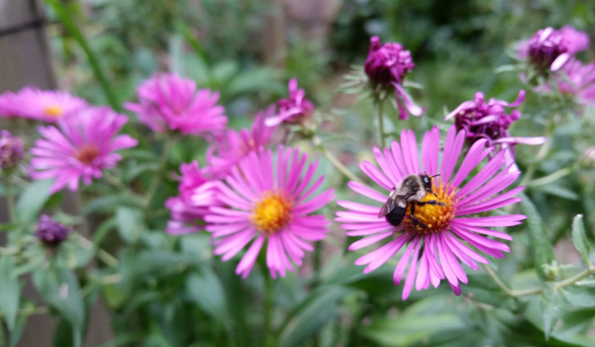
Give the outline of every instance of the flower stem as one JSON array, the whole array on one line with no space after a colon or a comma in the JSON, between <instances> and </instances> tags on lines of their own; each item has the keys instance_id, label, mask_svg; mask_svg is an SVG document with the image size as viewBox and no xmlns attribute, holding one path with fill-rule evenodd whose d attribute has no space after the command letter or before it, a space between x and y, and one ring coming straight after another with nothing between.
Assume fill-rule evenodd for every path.
<instances>
[{"instance_id":1,"label":"flower stem","mask_svg":"<svg viewBox=\"0 0 595 347\"><path fill-rule=\"evenodd\" d=\"M11 222L15 222L17 218L15 205L14 194L13 186L11 177L12 177L10 170L4 173L5 186L6 190L6 198L9 217Z\"/></svg>"},{"instance_id":2,"label":"flower stem","mask_svg":"<svg viewBox=\"0 0 595 347\"><path fill-rule=\"evenodd\" d=\"M174 142L174 136L168 136L164 144L162 151L161 157L159 162L157 171L147 191L145 198L145 207L148 207L153 197L156 192L163 175L163 171L165 170L169 152Z\"/></svg>"},{"instance_id":3,"label":"flower stem","mask_svg":"<svg viewBox=\"0 0 595 347\"><path fill-rule=\"evenodd\" d=\"M271 321L273 298L273 281L268 273L264 272L265 297L264 300L264 331L265 347L274 347L274 338L272 330Z\"/></svg>"},{"instance_id":4,"label":"flower stem","mask_svg":"<svg viewBox=\"0 0 595 347\"><path fill-rule=\"evenodd\" d=\"M542 292L542 287L536 287L520 290L514 290L507 287L500 279L493 269L489 266L483 263L482 265L487 273L498 286L508 295L512 297L519 297L538 294ZM592 275L595 275L595 265L591 265L590 267L571 277L567 279L561 281L555 282L555 288L560 289L564 287L572 285L581 280Z\"/></svg>"},{"instance_id":5,"label":"flower stem","mask_svg":"<svg viewBox=\"0 0 595 347\"><path fill-rule=\"evenodd\" d=\"M319 138L315 137L313 140L313 144L331 163L348 178L353 181L360 183L364 184L359 178L340 162L333 154L329 152L320 144L321 142Z\"/></svg>"},{"instance_id":6,"label":"flower stem","mask_svg":"<svg viewBox=\"0 0 595 347\"><path fill-rule=\"evenodd\" d=\"M378 116L379 126L379 135L381 147L382 148L384 149L386 147L385 142L384 124L383 115L383 100L379 99L376 99L374 103L374 107Z\"/></svg>"},{"instance_id":7,"label":"flower stem","mask_svg":"<svg viewBox=\"0 0 595 347\"><path fill-rule=\"evenodd\" d=\"M574 168L570 167L569 167L562 169L555 172L547 176L527 182L527 185L532 187L544 185L551 183L555 181L572 173Z\"/></svg>"}]
</instances>

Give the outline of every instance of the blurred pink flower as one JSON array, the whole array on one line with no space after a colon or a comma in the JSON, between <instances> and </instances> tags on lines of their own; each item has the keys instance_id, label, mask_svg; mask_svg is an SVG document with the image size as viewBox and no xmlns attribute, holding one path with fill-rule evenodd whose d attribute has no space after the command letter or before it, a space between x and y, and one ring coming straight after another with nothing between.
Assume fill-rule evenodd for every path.
<instances>
[{"instance_id":1,"label":"blurred pink flower","mask_svg":"<svg viewBox=\"0 0 595 347\"><path fill-rule=\"evenodd\" d=\"M165 205L171 212L171 216L172 220L168 221L166 232L175 235L191 233L204 230L203 217L208 213L209 207L216 206L223 206L216 197L218 192L218 187L221 183L217 181L210 180L204 177L200 170L197 161L186 164L184 162L180 167L181 174L179 188L178 186L179 194L177 197L171 197L166 201Z\"/></svg>"},{"instance_id":2,"label":"blurred pink flower","mask_svg":"<svg viewBox=\"0 0 595 347\"><path fill-rule=\"evenodd\" d=\"M127 135L115 135L127 121L127 117L116 113L107 107L90 107L71 116L57 120L57 127L53 126L39 127L39 131L43 138L36 141L34 146L30 151L33 156L31 163L32 170L31 175L33 179L40 179L55 178L55 182L50 189L50 193L55 193L67 185L70 191L78 190L79 178L86 184L90 184L93 178L102 178L102 170L114 167L121 158L115 151L136 146L138 141Z\"/></svg>"},{"instance_id":3,"label":"blurred pink flower","mask_svg":"<svg viewBox=\"0 0 595 347\"><path fill-rule=\"evenodd\" d=\"M467 276L460 262L475 270L479 269L476 262L489 263L487 259L472 248L497 258L504 258L503 252L510 252L509 246L478 234L509 240L513 239L508 234L490 229L485 227L506 227L520 224L526 217L520 214L512 215L470 218L468 215L489 211L520 201L516 196L525 187L519 187L496 196L516 180L521 172L509 172L509 166L504 168L504 152L499 153L475 174L470 174L491 150L485 149L486 139L481 139L472 145L455 175L455 168L459 160L465 139L465 131L457 132L453 124L448 131L442 152L439 129L435 127L424 135L421 150L421 166L419 160L418 143L412 130L402 131L400 144L394 140L390 149L373 148L380 169L367 161L360 164L362 171L383 188L382 193L356 182L349 182L350 188L357 193L376 201L377 205L368 205L347 201L338 201L339 205L349 210L338 212L336 221L342 223L341 227L347 230L347 236L365 237L351 244L348 250L357 250L388 239L388 243L356 260L355 265L367 265L364 274L377 269L400 250L405 249L394 272L394 282L397 286L405 275L405 270L409 264L402 295L403 301L408 297L414 285L417 291L429 288L430 284L437 288L445 276L456 296L461 294L460 282L467 283ZM411 222L409 207L402 223L394 227L384 217L378 218L381 204L386 202L391 191L410 174L419 175L423 173L429 176L441 175L431 183L435 194L427 193L421 202L436 200L446 205L417 204L414 215L421 224L415 225ZM469 177L468 182L463 185L463 181Z\"/></svg>"},{"instance_id":4,"label":"blurred pink flower","mask_svg":"<svg viewBox=\"0 0 595 347\"><path fill-rule=\"evenodd\" d=\"M263 149L257 152L252 152L233 169L220 189L219 200L227 207L211 207L211 213L204 217L207 224L206 230L211 232L216 247L214 253L222 256L223 261L229 260L253 241L236 268L236 273L244 278L248 276L265 241L267 239L266 263L273 278L280 274L283 278L287 271L294 271L289 258L297 265L301 266L304 250L311 251L314 247L306 241L317 241L325 239L330 222L322 215L310 215L327 204L334 198L333 188L316 195L315 192L323 182L324 175L310 185L318 162L306 165L308 154L301 154L299 150L280 146L274 161L272 151ZM307 167L305 174L302 172Z\"/></svg>"},{"instance_id":5,"label":"blurred pink flower","mask_svg":"<svg viewBox=\"0 0 595 347\"><path fill-rule=\"evenodd\" d=\"M519 48L519 54L521 58L527 58L539 68L547 68L553 71L557 71L563 66L579 51L586 50L589 46L589 38L587 34L577 30L568 24L557 31L550 27L539 30L528 40L522 42Z\"/></svg>"},{"instance_id":6,"label":"blurred pink flower","mask_svg":"<svg viewBox=\"0 0 595 347\"><path fill-rule=\"evenodd\" d=\"M65 91L45 90L41 90L31 87L25 87L17 93L6 92L0 96L0 116L7 117L15 117L42 120L48 122L53 122L82 110L88 106L86 101L71 94Z\"/></svg>"},{"instance_id":7,"label":"blurred pink flower","mask_svg":"<svg viewBox=\"0 0 595 347\"><path fill-rule=\"evenodd\" d=\"M204 169L205 173L210 175L214 178L224 178L237 163L248 155L250 152L255 151L262 147L266 148L270 146L271 139L278 125L269 126L265 125L268 120L272 119L275 114L275 107L271 106L256 115L253 123L251 129L241 129L239 132L232 129L227 129L225 133L217 139L216 143L210 147L207 156L208 167Z\"/></svg>"},{"instance_id":8,"label":"blurred pink flower","mask_svg":"<svg viewBox=\"0 0 595 347\"><path fill-rule=\"evenodd\" d=\"M470 143L474 143L479 140L483 139L487 140L488 147L495 149L500 149L505 152L506 164L512 164L512 170L519 170L515 163L514 145L518 144L537 145L542 144L548 139L544 137L513 137L507 130L512 123L521 117L521 113L517 110L512 110L508 116L505 111L504 107L515 107L519 105L524 101L525 95L525 91L521 90L517 98L514 102L510 103L492 98L486 103L484 95L482 92L475 93L474 99L464 102L448 115L444 120L448 120L454 117L457 130L465 130L465 134Z\"/></svg>"},{"instance_id":9,"label":"blurred pink flower","mask_svg":"<svg viewBox=\"0 0 595 347\"><path fill-rule=\"evenodd\" d=\"M393 86L396 90L396 100L399 110L399 119L408 119L408 112L415 116L419 116L423 113L424 109L416 105L403 87L403 82L407 73L415 67L411 57L410 51L406 50L398 43L389 43L381 44L378 36L372 36L368 55L364 67L365 72L373 83L384 86Z\"/></svg>"},{"instance_id":10,"label":"blurred pink flower","mask_svg":"<svg viewBox=\"0 0 595 347\"><path fill-rule=\"evenodd\" d=\"M127 102L125 108L137 114L140 121L154 131L163 132L167 129L178 131L183 134L202 135L208 133L219 134L225 129L228 120L224 113L224 107L216 104L220 94L212 92L208 89L197 89L195 82L187 78L183 78L175 74L164 74L157 74L140 84L137 90L139 100L138 104Z\"/></svg>"},{"instance_id":11,"label":"blurred pink flower","mask_svg":"<svg viewBox=\"0 0 595 347\"><path fill-rule=\"evenodd\" d=\"M579 60L573 60L567 63L561 71L561 75L554 75L561 93L575 96L577 104L585 106L588 105L595 106L595 63L592 63L584 65Z\"/></svg>"},{"instance_id":12,"label":"blurred pink flower","mask_svg":"<svg viewBox=\"0 0 595 347\"><path fill-rule=\"evenodd\" d=\"M307 99L305 97L305 91L298 88L297 78L291 78L288 85L289 94L289 98L283 98L277 102L279 109L277 114L273 117L266 119L266 126L276 126L284 122L287 123L298 123L311 118L314 107L312 103Z\"/></svg>"}]
</instances>

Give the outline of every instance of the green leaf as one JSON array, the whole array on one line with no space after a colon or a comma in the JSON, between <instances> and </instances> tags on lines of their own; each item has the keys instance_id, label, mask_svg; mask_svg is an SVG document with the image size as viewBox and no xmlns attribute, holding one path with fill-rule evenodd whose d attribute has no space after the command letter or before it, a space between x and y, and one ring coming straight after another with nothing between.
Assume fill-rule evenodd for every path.
<instances>
[{"instance_id":1,"label":"green leaf","mask_svg":"<svg viewBox=\"0 0 595 347\"><path fill-rule=\"evenodd\" d=\"M25 222L33 222L36 218L44 205L51 195L50 196L49 189L53 183L53 179L46 180L34 180L20 196L16 206L17 215L20 221Z\"/></svg>"},{"instance_id":2,"label":"green leaf","mask_svg":"<svg viewBox=\"0 0 595 347\"><path fill-rule=\"evenodd\" d=\"M4 256L0 260L0 311L2 311L2 315L7 324L10 331L14 331L20 300L20 288L18 278L13 273L15 265L12 257Z\"/></svg>"},{"instance_id":3,"label":"green leaf","mask_svg":"<svg viewBox=\"0 0 595 347\"><path fill-rule=\"evenodd\" d=\"M291 313L289 317L294 317L282 328L284 328L280 335L281 336L279 346L284 347L291 347L301 345L308 339L315 334L325 325L336 316L337 312L336 302L344 297L348 294L353 292L353 289L341 286L330 286L314 292L300 305Z\"/></svg>"},{"instance_id":4,"label":"green leaf","mask_svg":"<svg viewBox=\"0 0 595 347\"><path fill-rule=\"evenodd\" d=\"M8 222L10 223L6 223L0 224L0 232L12 231L18 228L20 223L16 222Z\"/></svg>"},{"instance_id":5,"label":"green leaf","mask_svg":"<svg viewBox=\"0 0 595 347\"><path fill-rule=\"evenodd\" d=\"M572 240L584 263L589 267L591 263L589 257L590 251L590 247L586 235L586 233L583 222L583 216L580 214L573 219L572 230Z\"/></svg>"},{"instance_id":6,"label":"green leaf","mask_svg":"<svg viewBox=\"0 0 595 347\"><path fill-rule=\"evenodd\" d=\"M85 318L84 305L77 278L74 273L68 270L50 267L48 268L41 268L33 273L33 282L47 304L57 311L61 316L69 322L72 329L73 343L73 347L80 347L82 343L83 330L85 325Z\"/></svg>"},{"instance_id":7,"label":"green leaf","mask_svg":"<svg viewBox=\"0 0 595 347\"><path fill-rule=\"evenodd\" d=\"M135 208L125 207L119 207L116 211L116 224L120 235L125 242L130 243L135 243L139 239L141 234L144 230L142 215L141 211Z\"/></svg>"},{"instance_id":8,"label":"green leaf","mask_svg":"<svg viewBox=\"0 0 595 347\"><path fill-rule=\"evenodd\" d=\"M553 328L560 317L562 312L563 301L560 294L555 287L555 283L551 282L546 282L543 286L543 290L541 296L541 305L542 317L543 321L546 340L549 339L550 334Z\"/></svg>"},{"instance_id":9,"label":"green leaf","mask_svg":"<svg viewBox=\"0 0 595 347\"><path fill-rule=\"evenodd\" d=\"M191 300L197 303L200 307L225 326L227 326L228 321L227 316L227 306L224 289L218 276L209 267L203 267L200 274L195 273L190 275L187 279L186 284L186 289Z\"/></svg>"},{"instance_id":10,"label":"green leaf","mask_svg":"<svg viewBox=\"0 0 595 347\"><path fill-rule=\"evenodd\" d=\"M98 198L93 200L88 204L81 210L81 214L86 215L96 211L105 209L108 210L112 210L118 206L123 206L121 205L132 207L138 206L138 202L132 197L129 194L123 193L119 194L102 196Z\"/></svg>"},{"instance_id":11,"label":"green leaf","mask_svg":"<svg viewBox=\"0 0 595 347\"><path fill-rule=\"evenodd\" d=\"M595 307L595 291L591 288L573 286L571 287L567 287L561 291L563 296L570 304L574 306L585 307Z\"/></svg>"},{"instance_id":12,"label":"green leaf","mask_svg":"<svg viewBox=\"0 0 595 347\"><path fill-rule=\"evenodd\" d=\"M526 195L522 195L521 206L528 219L529 229L530 243L533 255L534 265L535 270L542 281L547 280L547 275L543 266L545 264L551 264L555 259L552 245L546 232L541 218L534 205Z\"/></svg>"}]
</instances>

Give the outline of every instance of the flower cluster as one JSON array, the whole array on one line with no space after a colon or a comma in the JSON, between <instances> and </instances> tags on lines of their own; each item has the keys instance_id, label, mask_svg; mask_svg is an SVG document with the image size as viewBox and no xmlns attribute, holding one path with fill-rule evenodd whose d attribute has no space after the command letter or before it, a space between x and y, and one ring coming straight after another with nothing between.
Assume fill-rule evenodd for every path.
<instances>
[{"instance_id":1,"label":"flower cluster","mask_svg":"<svg viewBox=\"0 0 595 347\"><path fill-rule=\"evenodd\" d=\"M399 107L399 119L408 119L408 112L415 116L419 116L423 113L424 109L416 105L412 99L402 86L406 75L415 65L412 60L410 52L406 50L398 43L389 43L381 44L377 36L372 37L368 55L364 67L365 72L374 86L379 86L383 88L395 87L396 102Z\"/></svg>"},{"instance_id":2,"label":"flower cluster","mask_svg":"<svg viewBox=\"0 0 595 347\"><path fill-rule=\"evenodd\" d=\"M227 124L227 118L224 114L224 108L216 104L220 95L207 89L197 89L194 81L187 78L183 78L175 74L158 74L140 84L137 90L139 100L139 104L131 103L125 103L126 109L137 114L140 121L153 131L162 132L166 130L178 131L183 134L204 135L208 133L219 134L224 130Z\"/></svg>"},{"instance_id":3,"label":"flower cluster","mask_svg":"<svg viewBox=\"0 0 595 347\"><path fill-rule=\"evenodd\" d=\"M289 97L280 99L277 104L279 109L276 115L266 120L266 126L276 126L284 122L290 124L303 123L308 121L311 119L314 108L313 104L309 100L305 98L305 91L298 88L297 79L293 78L289 81L288 87L289 93Z\"/></svg>"},{"instance_id":4,"label":"flower cluster","mask_svg":"<svg viewBox=\"0 0 595 347\"><path fill-rule=\"evenodd\" d=\"M548 69L552 71L557 71L567 63L578 52L585 50L589 47L589 38L587 34L577 30L571 26L567 25L558 30L549 27L539 30L528 40L521 43L519 52L520 58L528 58L530 62L539 70Z\"/></svg>"},{"instance_id":5,"label":"flower cluster","mask_svg":"<svg viewBox=\"0 0 595 347\"><path fill-rule=\"evenodd\" d=\"M0 116L8 118L24 118L49 122L53 122L87 108L87 102L64 91L45 90L29 87L25 87L17 93L7 92L0 95Z\"/></svg>"},{"instance_id":6,"label":"flower cluster","mask_svg":"<svg viewBox=\"0 0 595 347\"><path fill-rule=\"evenodd\" d=\"M495 149L498 147L504 151L507 165L512 163L512 170L518 170L514 160L514 145L519 144L537 145L542 144L547 140L543 137L514 137L507 131L512 123L521 117L521 113L517 110L512 110L510 114L506 114L505 107L515 107L521 104L524 100L525 96L525 92L521 90L516 100L511 103L501 100L491 98L486 102L483 92L476 92L473 100L465 101L460 105L444 119L447 120L454 118L457 130L465 130L465 134L468 142L472 144L480 140L486 140L489 148Z\"/></svg>"},{"instance_id":7,"label":"flower cluster","mask_svg":"<svg viewBox=\"0 0 595 347\"><path fill-rule=\"evenodd\" d=\"M454 124L447 133L444 149L440 151L440 134L436 127L426 133L422 141L420 166L417 141L412 130L402 132L400 144L394 141L388 149L373 148L379 167L364 161L360 166L363 172L384 189L384 194L354 181L348 183L352 190L381 204L386 202L391 192L409 175L439 176L432 184L431 190L425 194L420 201L409 201L403 222L396 227L383 218L379 218L380 205L369 205L346 201L337 202L348 211L337 212L337 220L350 236L365 236L361 240L354 242L348 249L358 250L387 239L386 244L356 260L355 265L366 265L365 273L375 270L402 249L406 249L394 271L394 282L397 286L405 276L403 300L408 297L414 285L417 291L429 288L430 284L436 288L445 277L455 294L461 294L460 282L467 283L467 276L459 261L473 269L479 269L476 262L490 263L479 251L497 258L502 258L509 248L506 244L486 237L490 236L512 241L510 235L488 228L518 225L525 215L513 215L471 218L467 216L496 209L520 201L515 197L524 187L519 187L496 196L517 179L521 172L509 172L510 164L502 169L505 162L503 151L499 152L472 178L464 185L463 180L478 166L491 150L484 148L488 140L482 139L474 143L465 156L457 172L454 171L461 153L466 136L464 130L456 131ZM405 277L408 264L409 269Z\"/></svg>"}]
</instances>

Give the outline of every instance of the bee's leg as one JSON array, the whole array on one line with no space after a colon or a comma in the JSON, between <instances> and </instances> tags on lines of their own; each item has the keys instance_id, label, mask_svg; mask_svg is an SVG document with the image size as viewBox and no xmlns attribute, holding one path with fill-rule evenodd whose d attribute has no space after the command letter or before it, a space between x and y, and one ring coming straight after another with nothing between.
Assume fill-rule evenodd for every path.
<instances>
[{"instance_id":1,"label":"bee's leg","mask_svg":"<svg viewBox=\"0 0 595 347\"><path fill-rule=\"evenodd\" d=\"M443 206L447 206L447 204L445 203L434 200L428 200L430 201L418 202L416 203L421 206L426 205L434 205Z\"/></svg>"},{"instance_id":2,"label":"bee's leg","mask_svg":"<svg viewBox=\"0 0 595 347\"><path fill-rule=\"evenodd\" d=\"M427 228L427 225L419 220L414 214L415 214L415 207L416 203L411 203L410 206L411 206L410 217L412 225L417 229L418 227L421 228Z\"/></svg>"}]
</instances>

